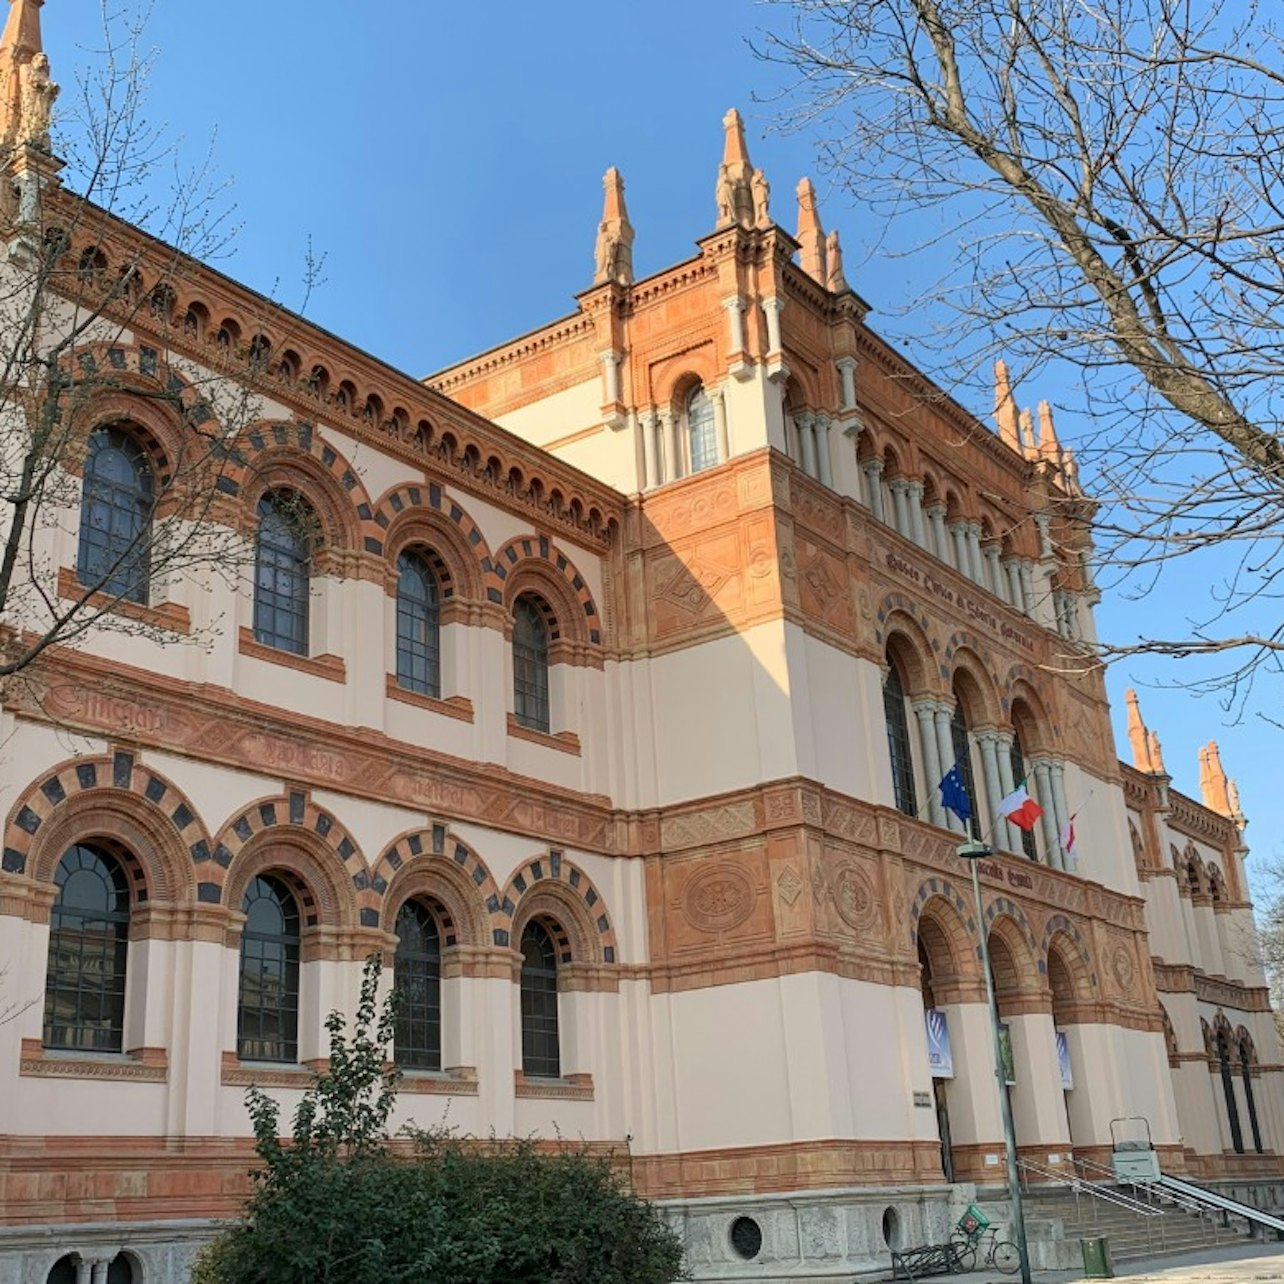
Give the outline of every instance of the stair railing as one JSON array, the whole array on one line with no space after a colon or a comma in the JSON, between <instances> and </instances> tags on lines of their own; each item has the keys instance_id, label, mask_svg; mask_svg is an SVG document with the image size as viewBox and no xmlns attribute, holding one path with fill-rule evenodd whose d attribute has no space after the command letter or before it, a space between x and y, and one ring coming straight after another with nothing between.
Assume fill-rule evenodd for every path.
<instances>
[{"instance_id":1,"label":"stair railing","mask_svg":"<svg viewBox=\"0 0 1284 1284\"><path fill-rule=\"evenodd\" d=\"M1021 1172L1023 1186L1028 1187L1030 1173L1041 1180L1069 1187L1075 1196L1076 1221L1082 1223L1081 1195L1088 1195L1093 1221L1097 1223L1099 1209L1102 1204L1125 1210L1143 1219L1148 1250L1155 1248L1154 1239L1157 1234L1160 1251L1166 1246L1165 1223L1165 1211L1104 1184L1079 1175L1073 1168L1068 1176L1064 1169L1057 1170L1026 1159L1018 1159L1018 1167Z\"/></svg>"},{"instance_id":2,"label":"stair railing","mask_svg":"<svg viewBox=\"0 0 1284 1284\"><path fill-rule=\"evenodd\" d=\"M1218 1238L1218 1216L1205 1205L1180 1193L1165 1189L1150 1181L1130 1179L1124 1184L1141 1193L1152 1206L1171 1205L1197 1217L1206 1242L1216 1243ZM1084 1173L1099 1174L1112 1181L1117 1181L1112 1168L1094 1161L1076 1156L1071 1160L1075 1169ZM1222 1224L1227 1224L1223 1217Z\"/></svg>"}]
</instances>

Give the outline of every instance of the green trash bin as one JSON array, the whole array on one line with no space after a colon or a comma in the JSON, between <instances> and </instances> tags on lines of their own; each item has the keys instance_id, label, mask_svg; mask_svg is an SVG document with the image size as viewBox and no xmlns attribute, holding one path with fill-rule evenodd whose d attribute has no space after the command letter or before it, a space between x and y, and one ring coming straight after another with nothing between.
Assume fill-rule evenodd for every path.
<instances>
[{"instance_id":1,"label":"green trash bin","mask_svg":"<svg viewBox=\"0 0 1284 1284\"><path fill-rule=\"evenodd\" d=\"M1105 1236L1080 1238L1085 1277L1097 1279L1114 1279L1114 1271L1110 1256L1108 1240Z\"/></svg>"}]
</instances>

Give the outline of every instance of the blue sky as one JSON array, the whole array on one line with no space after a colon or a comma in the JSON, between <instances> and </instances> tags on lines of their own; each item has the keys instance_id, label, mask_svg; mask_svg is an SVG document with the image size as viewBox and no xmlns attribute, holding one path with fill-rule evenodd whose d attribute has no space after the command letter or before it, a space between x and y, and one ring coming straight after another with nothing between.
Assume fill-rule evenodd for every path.
<instances>
[{"instance_id":1,"label":"blue sky","mask_svg":"<svg viewBox=\"0 0 1284 1284\"><path fill-rule=\"evenodd\" d=\"M792 231L796 180L815 171L815 139L775 129L780 71L756 59L746 39L781 19L781 9L747 0L653 0L629 5L570 0L534 5L504 0L467 4L398 0L361 4L324 0L156 0L146 37L158 52L149 88L149 116L177 142L180 156L199 160L211 141L240 229L222 269L291 306L299 306L308 240L326 256L324 282L311 296L307 317L412 374L423 374L573 310L572 295L589 284L603 170L616 164L625 177L639 275L691 255L695 239L712 229L722 113L734 104L746 115L751 156L771 180L775 217ZM1137 661L1121 663L1107 678L1123 747L1123 688L1137 684L1148 721L1158 730L1176 786L1198 797L1197 746L1215 736L1250 817L1251 870L1284 858L1284 794L1268 761L1282 733L1256 716L1278 706L1278 692L1262 689L1244 719L1231 726L1215 700L1147 685L1182 680L1190 662ZM877 233L867 210L819 182L824 221L843 233L850 282L873 306L871 325L937 278L949 238L916 256L885 259L865 252ZM1121 639L1164 627L1180 632L1186 611L1197 612L1206 592L1208 568L1191 566L1139 603L1113 597L1097 611L1101 633ZM82 0L49 0L42 12L46 45L66 103L102 41L98 6ZM940 232L936 215L931 227L901 226L895 239L906 246ZM1023 405L1062 389L1018 389ZM1074 440L1075 416L1061 412L1062 437ZM960 398L984 415L990 408L966 393Z\"/></svg>"}]
</instances>

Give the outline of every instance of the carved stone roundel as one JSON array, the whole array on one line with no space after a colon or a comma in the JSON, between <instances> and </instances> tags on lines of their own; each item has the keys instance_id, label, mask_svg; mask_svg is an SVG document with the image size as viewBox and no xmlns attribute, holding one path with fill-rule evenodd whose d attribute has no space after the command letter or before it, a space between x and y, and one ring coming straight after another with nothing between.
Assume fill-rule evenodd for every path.
<instances>
[{"instance_id":1,"label":"carved stone roundel","mask_svg":"<svg viewBox=\"0 0 1284 1284\"><path fill-rule=\"evenodd\" d=\"M1122 947L1118 947L1114 952L1111 961L1111 967L1114 978L1121 991L1126 992L1131 990L1135 974L1134 964L1130 953Z\"/></svg>"},{"instance_id":2,"label":"carved stone roundel","mask_svg":"<svg viewBox=\"0 0 1284 1284\"><path fill-rule=\"evenodd\" d=\"M755 900L754 890L747 876L734 866L720 865L698 874L689 881L684 892L682 906L684 915L693 926L704 931L726 931L743 923L752 913Z\"/></svg>"},{"instance_id":3,"label":"carved stone roundel","mask_svg":"<svg viewBox=\"0 0 1284 1284\"><path fill-rule=\"evenodd\" d=\"M869 879L861 872L848 866L839 872L834 884L834 901L839 914L848 925L857 930L868 929L877 919L877 906L873 887Z\"/></svg>"}]
</instances>

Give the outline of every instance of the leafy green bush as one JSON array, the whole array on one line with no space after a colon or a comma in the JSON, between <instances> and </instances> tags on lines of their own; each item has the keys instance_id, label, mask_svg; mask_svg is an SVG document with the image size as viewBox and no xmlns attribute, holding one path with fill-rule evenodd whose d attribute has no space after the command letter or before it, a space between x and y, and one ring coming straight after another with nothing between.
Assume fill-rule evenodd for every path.
<instances>
[{"instance_id":1,"label":"leafy green bush","mask_svg":"<svg viewBox=\"0 0 1284 1284\"><path fill-rule=\"evenodd\" d=\"M329 1017L330 1068L318 1077L294 1115L292 1143L280 1143L278 1104L256 1089L247 1093L261 1167L243 1217L202 1253L192 1284L539 1284L667 1284L684 1278L679 1240L653 1207L627 1190L609 1163L576 1151L543 1152L533 1141L480 1143L439 1131L410 1133L410 1154L396 1153L386 1131L396 1093L396 1075L385 1060L393 1025L392 1003L376 1004L380 964L375 956L367 964L352 1038L338 1013Z\"/></svg>"}]
</instances>

